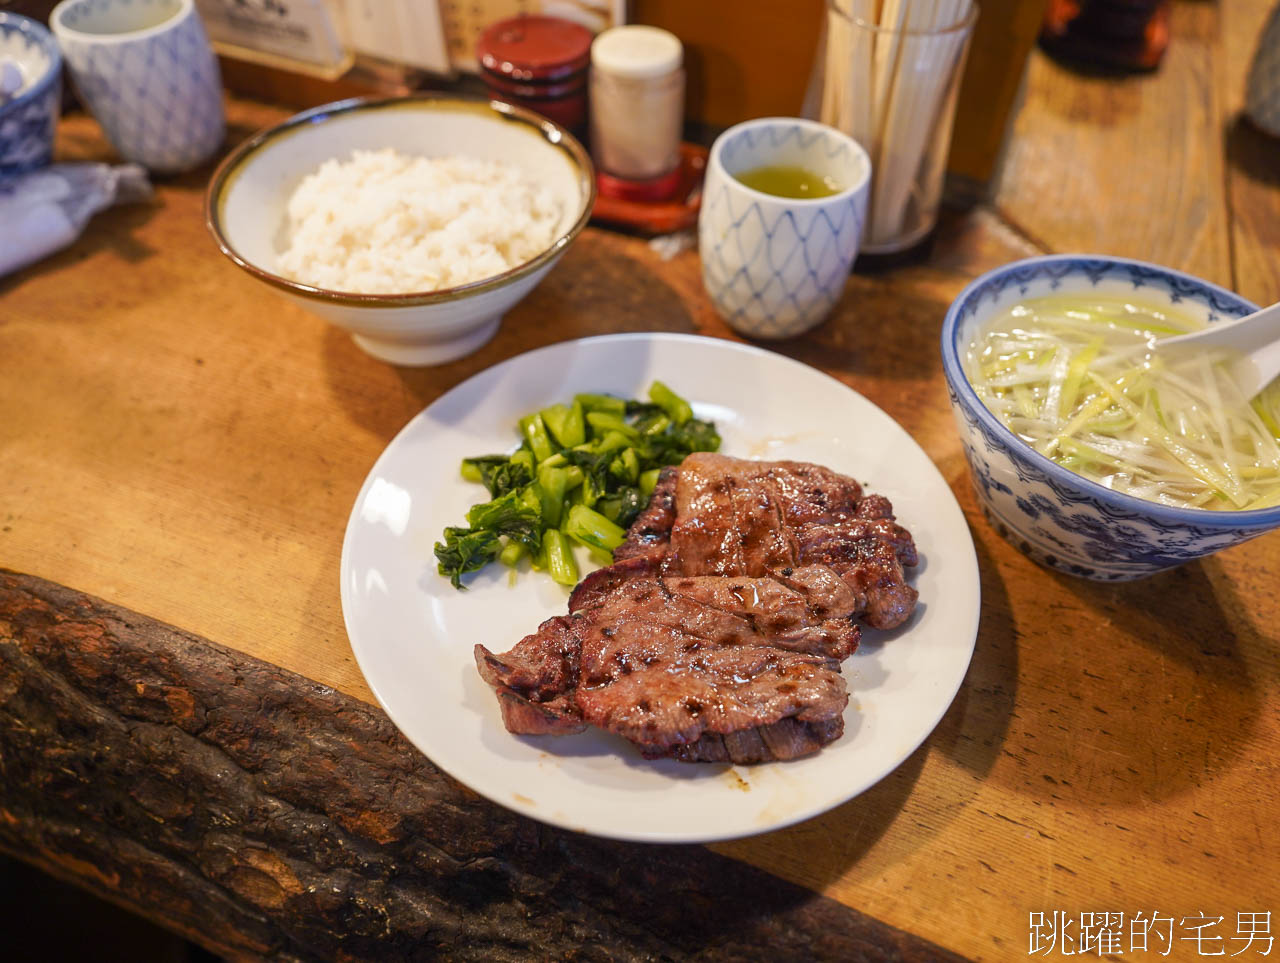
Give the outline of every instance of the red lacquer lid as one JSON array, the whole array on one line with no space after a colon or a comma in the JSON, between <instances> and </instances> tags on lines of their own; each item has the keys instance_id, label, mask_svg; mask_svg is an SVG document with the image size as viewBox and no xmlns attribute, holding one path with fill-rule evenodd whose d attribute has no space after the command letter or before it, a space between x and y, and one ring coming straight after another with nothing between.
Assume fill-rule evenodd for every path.
<instances>
[{"instance_id":1,"label":"red lacquer lid","mask_svg":"<svg viewBox=\"0 0 1280 963\"><path fill-rule=\"evenodd\" d=\"M486 72L516 81L544 82L558 80L585 69L589 64L592 33L579 23L556 17L532 15L511 18L494 23L485 30L476 43L476 56Z\"/></svg>"}]
</instances>

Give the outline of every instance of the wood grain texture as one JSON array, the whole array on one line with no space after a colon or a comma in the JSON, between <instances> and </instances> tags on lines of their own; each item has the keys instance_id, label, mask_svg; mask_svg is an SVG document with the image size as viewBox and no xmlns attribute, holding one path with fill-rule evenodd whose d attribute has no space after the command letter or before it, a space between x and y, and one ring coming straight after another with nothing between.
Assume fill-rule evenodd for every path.
<instances>
[{"instance_id":1,"label":"wood grain texture","mask_svg":"<svg viewBox=\"0 0 1280 963\"><path fill-rule=\"evenodd\" d=\"M1135 76L1086 75L1060 65L1037 50L1029 60L1022 105L1013 123L1005 161L995 192L995 206L1011 223L1052 251L1124 255L1184 270L1229 287L1232 281L1223 156L1217 140L1221 108L1217 91L1219 6L1188 0L1175 0L1172 12L1172 41L1158 72Z\"/></svg>"},{"instance_id":2,"label":"wood grain texture","mask_svg":"<svg viewBox=\"0 0 1280 963\"><path fill-rule=\"evenodd\" d=\"M618 844L547 828L482 800L436 770L374 709L294 674L42 580L0 571L0 846L99 892L228 957L309 960L748 959L767 946L771 960L923 961L955 958L940 949L800 888L697 847Z\"/></svg>"}]
</instances>

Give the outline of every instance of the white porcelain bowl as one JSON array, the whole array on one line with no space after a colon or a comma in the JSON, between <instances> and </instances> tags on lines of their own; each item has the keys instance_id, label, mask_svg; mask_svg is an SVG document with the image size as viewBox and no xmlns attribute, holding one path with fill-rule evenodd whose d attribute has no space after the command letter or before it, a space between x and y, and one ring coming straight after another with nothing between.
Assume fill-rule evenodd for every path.
<instances>
[{"instance_id":1,"label":"white porcelain bowl","mask_svg":"<svg viewBox=\"0 0 1280 963\"><path fill-rule=\"evenodd\" d=\"M228 156L212 177L206 200L206 223L224 254L240 267L310 311L351 332L358 345L373 356L400 365L438 365L477 350L496 333L503 314L529 292L553 266L588 221L595 197L595 174L584 148L564 128L527 110L498 102L426 94L392 99L357 99L313 108L253 137ZM300 180L330 158L349 158L353 150L384 148L426 157L457 155L513 164L559 199L563 212L553 243L531 260L496 276L453 288L405 294L358 294L314 288L277 274L276 259L283 250L287 200Z\"/></svg>"}]
</instances>

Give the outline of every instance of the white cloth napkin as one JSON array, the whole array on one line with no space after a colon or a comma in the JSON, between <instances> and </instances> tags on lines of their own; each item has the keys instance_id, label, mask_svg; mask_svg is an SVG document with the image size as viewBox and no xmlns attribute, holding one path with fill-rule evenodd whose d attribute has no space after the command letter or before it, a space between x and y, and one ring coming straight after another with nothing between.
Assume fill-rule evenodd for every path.
<instances>
[{"instance_id":1,"label":"white cloth napkin","mask_svg":"<svg viewBox=\"0 0 1280 963\"><path fill-rule=\"evenodd\" d=\"M0 277L28 265L70 244L77 238L92 215L114 204L142 201L153 194L146 170L137 164L68 163L56 164L0 182Z\"/></svg>"}]
</instances>

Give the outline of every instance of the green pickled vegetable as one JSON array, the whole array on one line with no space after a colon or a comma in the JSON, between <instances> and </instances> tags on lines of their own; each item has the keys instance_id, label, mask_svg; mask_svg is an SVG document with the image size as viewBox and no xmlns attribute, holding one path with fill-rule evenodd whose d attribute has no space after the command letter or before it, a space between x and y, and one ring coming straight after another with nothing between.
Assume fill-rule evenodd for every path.
<instances>
[{"instance_id":1,"label":"green pickled vegetable","mask_svg":"<svg viewBox=\"0 0 1280 963\"><path fill-rule=\"evenodd\" d=\"M619 415L625 414L627 407L627 402L623 399L601 394L581 393L576 395L574 400L586 411L608 412Z\"/></svg>"},{"instance_id":2,"label":"green pickled vegetable","mask_svg":"<svg viewBox=\"0 0 1280 963\"><path fill-rule=\"evenodd\" d=\"M646 499L651 496L656 487L661 469L651 469L641 473L639 479L639 489L641 493Z\"/></svg>"},{"instance_id":3,"label":"green pickled vegetable","mask_svg":"<svg viewBox=\"0 0 1280 963\"><path fill-rule=\"evenodd\" d=\"M572 586L577 583L579 575L578 567L567 542L565 535L556 529L549 529L544 536L544 548L546 555L546 567L553 580L562 585Z\"/></svg>"},{"instance_id":4,"label":"green pickled vegetable","mask_svg":"<svg viewBox=\"0 0 1280 963\"><path fill-rule=\"evenodd\" d=\"M682 425L694 416L690 405L660 381L654 381L649 391L650 399L661 408L678 425Z\"/></svg>"},{"instance_id":5,"label":"green pickled vegetable","mask_svg":"<svg viewBox=\"0 0 1280 963\"><path fill-rule=\"evenodd\" d=\"M619 546L625 538L625 530L601 514L584 505L575 505L570 508L565 528L565 534L587 546L611 552Z\"/></svg>"},{"instance_id":6,"label":"green pickled vegetable","mask_svg":"<svg viewBox=\"0 0 1280 963\"><path fill-rule=\"evenodd\" d=\"M585 443L586 437L585 417L582 405L576 401L571 406L556 404L542 410L540 414L547 429L560 447L571 447Z\"/></svg>"},{"instance_id":7,"label":"green pickled vegetable","mask_svg":"<svg viewBox=\"0 0 1280 963\"><path fill-rule=\"evenodd\" d=\"M531 458L527 459L504 455L489 455L466 459L462 462L461 473L464 479L484 484L492 496L496 497L524 487L533 479Z\"/></svg>"},{"instance_id":8,"label":"green pickled vegetable","mask_svg":"<svg viewBox=\"0 0 1280 963\"><path fill-rule=\"evenodd\" d=\"M448 576L456 587L461 588L461 575L481 569L499 555L503 548L502 536L523 545L530 551L535 551L541 546L542 522L540 511L528 503L523 490L517 490L473 507L467 514L467 527L449 527L444 530L444 542L436 543L434 550L440 575Z\"/></svg>"},{"instance_id":9,"label":"green pickled vegetable","mask_svg":"<svg viewBox=\"0 0 1280 963\"><path fill-rule=\"evenodd\" d=\"M535 459L539 463L548 458L553 454L552 444L541 415L535 413L521 418L519 424L523 435Z\"/></svg>"},{"instance_id":10,"label":"green pickled vegetable","mask_svg":"<svg viewBox=\"0 0 1280 963\"><path fill-rule=\"evenodd\" d=\"M579 393L568 403L553 403L518 419L519 445L510 455L484 455L464 459L459 470L465 480L485 486L491 500L471 507L464 526L448 527L435 547L438 572L463 589L462 577L496 560L512 569L526 556L535 570L544 571L562 585L576 584L579 572L572 545L584 546L593 562L607 565L630 525L647 504L663 466L676 465L694 451L717 451L721 441L713 423L696 418L688 401L657 380L649 388L647 401L629 400L603 394Z\"/></svg>"},{"instance_id":11,"label":"green pickled vegetable","mask_svg":"<svg viewBox=\"0 0 1280 963\"><path fill-rule=\"evenodd\" d=\"M541 516L548 527L554 527L559 525L562 517L567 486L567 469L549 466L544 462L539 468L536 484L541 506Z\"/></svg>"},{"instance_id":12,"label":"green pickled vegetable","mask_svg":"<svg viewBox=\"0 0 1280 963\"><path fill-rule=\"evenodd\" d=\"M508 567L513 568L517 565L521 558L525 557L528 553L524 545L518 542L513 541L507 543L500 552L498 558L500 562Z\"/></svg>"}]
</instances>

